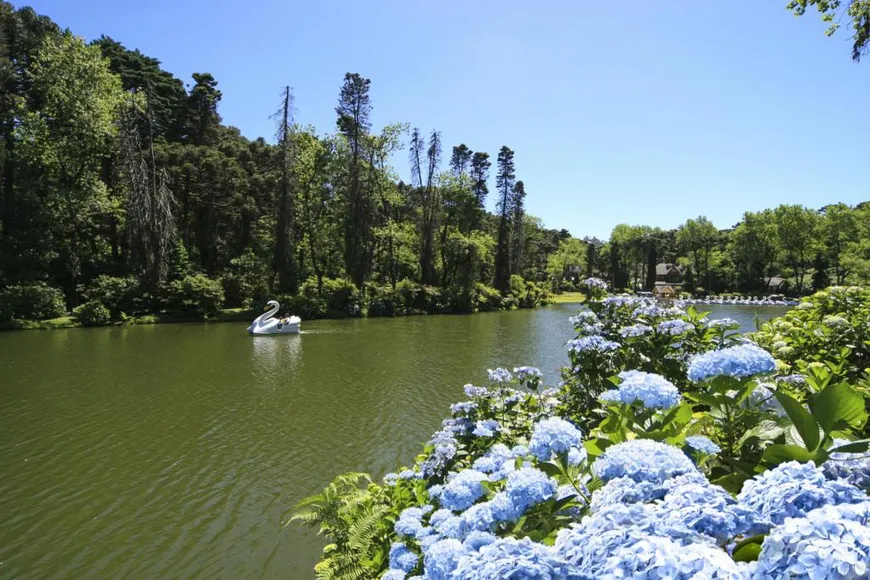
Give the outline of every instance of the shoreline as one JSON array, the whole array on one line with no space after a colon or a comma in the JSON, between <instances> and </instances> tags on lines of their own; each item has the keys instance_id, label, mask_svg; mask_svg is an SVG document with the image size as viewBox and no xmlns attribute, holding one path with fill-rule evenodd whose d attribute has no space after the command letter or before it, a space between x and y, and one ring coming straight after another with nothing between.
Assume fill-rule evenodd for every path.
<instances>
[{"instance_id":1,"label":"shoreline","mask_svg":"<svg viewBox=\"0 0 870 580\"><path fill-rule=\"evenodd\" d=\"M35 330L53 330L77 328L94 328L162 324L206 323L249 322L258 315L255 310L242 308L230 308L221 310L216 316L205 319L197 316L177 316L164 313L143 315L123 320L113 321L106 325L88 326L81 323L72 315L39 321L27 320L15 320L5 323L0 323L0 332L9 332ZM537 307L544 307L554 304L581 304L585 299L583 293L573 292L556 295L552 295L550 301ZM424 311L415 311L393 316L366 316L357 318L395 318L413 316L468 315L481 313L482 311L455 313L428 313ZM311 320L335 320L349 318L356 318L342 313L341 315L319 317Z\"/></svg>"}]
</instances>

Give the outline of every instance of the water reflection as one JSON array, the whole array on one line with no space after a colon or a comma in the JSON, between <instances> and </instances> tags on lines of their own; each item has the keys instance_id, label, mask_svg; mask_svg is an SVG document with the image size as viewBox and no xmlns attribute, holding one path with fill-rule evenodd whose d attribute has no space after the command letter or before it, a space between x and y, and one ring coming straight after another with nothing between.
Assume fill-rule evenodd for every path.
<instances>
[{"instance_id":1,"label":"water reflection","mask_svg":"<svg viewBox=\"0 0 870 580\"><path fill-rule=\"evenodd\" d=\"M295 370L298 365L302 352L302 337L298 335L278 335L276 336L252 336L250 339L252 343L251 350L251 373L260 380L269 380L279 374L285 374Z\"/></svg>"}]
</instances>

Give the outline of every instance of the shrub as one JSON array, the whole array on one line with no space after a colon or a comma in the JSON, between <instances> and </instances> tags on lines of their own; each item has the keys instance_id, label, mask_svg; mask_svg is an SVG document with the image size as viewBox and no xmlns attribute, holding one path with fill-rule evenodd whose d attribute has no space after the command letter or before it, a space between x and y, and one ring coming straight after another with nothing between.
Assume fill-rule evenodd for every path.
<instances>
[{"instance_id":1,"label":"shrub","mask_svg":"<svg viewBox=\"0 0 870 580\"><path fill-rule=\"evenodd\" d=\"M541 372L533 367L489 370L489 387L465 385L468 400L457 404L411 465L385 476L382 484L356 473L339 476L323 493L301 501L293 518L321 530L329 539L317 572L341 571L340 577L404 578L410 575L445 578L510 577L706 577L751 578L761 569L767 576L864 577L870 552L870 498L863 487L868 479L867 441L857 441L869 420L862 404L870 395L842 381L843 367L827 362L823 365L835 379L815 386L799 402L789 394L790 382L775 384L778 365L768 351L742 341L730 319L707 321L704 314L626 296L595 300L571 319L578 337L568 343L570 366L564 368L560 387L540 390ZM822 317L822 324L846 330L848 321Z\"/></svg>"},{"instance_id":2,"label":"shrub","mask_svg":"<svg viewBox=\"0 0 870 580\"><path fill-rule=\"evenodd\" d=\"M357 316L361 314L359 290L350 281L343 279L323 278L322 286L319 290L316 278L310 277L301 287L300 294L311 299L318 298L325 302L327 310L352 316Z\"/></svg>"},{"instance_id":3,"label":"shrub","mask_svg":"<svg viewBox=\"0 0 870 580\"><path fill-rule=\"evenodd\" d=\"M221 279L224 289L227 307L242 307L249 308L264 299L268 293L271 273L265 265L253 252L249 251L241 256L230 261L230 268L222 274Z\"/></svg>"},{"instance_id":4,"label":"shrub","mask_svg":"<svg viewBox=\"0 0 870 580\"><path fill-rule=\"evenodd\" d=\"M369 317L389 317L404 312L402 308L397 308L397 293L389 286L379 286L371 284L366 286L366 312Z\"/></svg>"},{"instance_id":5,"label":"shrub","mask_svg":"<svg viewBox=\"0 0 870 580\"><path fill-rule=\"evenodd\" d=\"M74 310L74 314L77 320L84 326L101 326L109 324L112 318L111 312L104 304L97 300L92 300L81 305Z\"/></svg>"},{"instance_id":6,"label":"shrub","mask_svg":"<svg viewBox=\"0 0 870 580\"><path fill-rule=\"evenodd\" d=\"M503 308L503 297L496 289L481 283L477 283L475 288L476 294L476 306L478 311L495 311Z\"/></svg>"},{"instance_id":7,"label":"shrub","mask_svg":"<svg viewBox=\"0 0 870 580\"><path fill-rule=\"evenodd\" d=\"M842 366L842 375L853 381L861 377L870 365L870 290L858 287L832 287L827 290L816 293L788 312L783 317L766 322L750 337L773 354L796 372L807 373L809 363L831 361Z\"/></svg>"},{"instance_id":8,"label":"shrub","mask_svg":"<svg viewBox=\"0 0 870 580\"><path fill-rule=\"evenodd\" d=\"M114 319L120 318L124 314L140 314L146 310L139 282L134 276L122 277L116 277L105 275L101 275L89 282L79 287L79 291L84 300L88 302L98 302L106 307Z\"/></svg>"},{"instance_id":9,"label":"shrub","mask_svg":"<svg viewBox=\"0 0 870 580\"><path fill-rule=\"evenodd\" d=\"M537 284L533 282L524 280L520 275L512 275L510 282L510 295L514 298L516 305L520 308L534 308L548 302L550 298L550 293L544 284Z\"/></svg>"},{"instance_id":10,"label":"shrub","mask_svg":"<svg viewBox=\"0 0 870 580\"><path fill-rule=\"evenodd\" d=\"M224 299L224 292L221 283L208 277L204 274L192 274L178 280L174 280L165 287L167 307L171 312L179 314L187 314L194 313L205 318L217 314L221 309Z\"/></svg>"},{"instance_id":11,"label":"shrub","mask_svg":"<svg viewBox=\"0 0 870 580\"><path fill-rule=\"evenodd\" d=\"M8 286L0 291L0 321L8 321L13 319L40 320L55 318L65 315L67 311L63 294L59 289L50 286L43 282L32 282Z\"/></svg>"}]
</instances>

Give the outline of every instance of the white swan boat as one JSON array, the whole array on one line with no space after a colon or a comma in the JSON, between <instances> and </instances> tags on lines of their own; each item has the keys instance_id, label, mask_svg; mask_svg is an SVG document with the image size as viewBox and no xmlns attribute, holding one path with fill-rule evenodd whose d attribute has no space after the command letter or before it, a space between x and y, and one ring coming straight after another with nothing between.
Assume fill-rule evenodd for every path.
<instances>
[{"instance_id":1,"label":"white swan boat","mask_svg":"<svg viewBox=\"0 0 870 580\"><path fill-rule=\"evenodd\" d=\"M280 308L279 302L271 299L267 304L270 308L251 323L247 330L251 335L282 334L298 334L300 331L301 319L297 316L292 316L285 318L273 318Z\"/></svg>"}]
</instances>

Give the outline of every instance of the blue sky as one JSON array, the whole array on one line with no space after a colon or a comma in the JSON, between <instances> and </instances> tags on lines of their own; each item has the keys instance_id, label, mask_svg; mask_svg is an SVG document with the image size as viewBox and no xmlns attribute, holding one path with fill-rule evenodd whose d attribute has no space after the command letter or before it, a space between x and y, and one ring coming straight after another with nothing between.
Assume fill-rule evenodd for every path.
<instances>
[{"instance_id":1,"label":"blue sky","mask_svg":"<svg viewBox=\"0 0 870 580\"><path fill-rule=\"evenodd\" d=\"M89 40L103 33L162 61L164 68L188 82L192 72L212 72L223 92L220 115L250 138L270 135L282 85L295 87L297 120L324 133L335 130L334 109L344 72L358 72L372 80L373 127L397 121L442 132L446 159L451 146L462 142L495 158L501 144L514 149L517 177L526 183L528 212L542 218L548 227L567 228L575 235L606 237L617 222L674 227L689 217L705 214L720 228L735 224L745 210L758 210L784 203L801 203L815 208L838 200L851 204L870 199L865 168L870 166L870 109L867 105L870 65L851 62L848 29L829 39L816 13L797 19L784 9L787 0L665 1L626 0L622 2L485 0L464 1L354 0L289 1L285 0L150 0L146 3L111 0L34 0L28 4ZM406 154L395 158L397 173L407 179Z\"/></svg>"}]
</instances>

